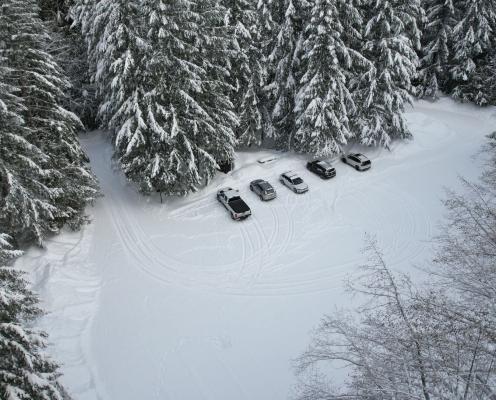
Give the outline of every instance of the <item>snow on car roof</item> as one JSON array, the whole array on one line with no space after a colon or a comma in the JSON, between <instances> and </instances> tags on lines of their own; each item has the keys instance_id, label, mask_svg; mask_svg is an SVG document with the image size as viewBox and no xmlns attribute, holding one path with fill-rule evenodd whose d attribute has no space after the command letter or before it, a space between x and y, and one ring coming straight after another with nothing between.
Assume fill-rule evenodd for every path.
<instances>
[{"instance_id":1,"label":"snow on car roof","mask_svg":"<svg viewBox=\"0 0 496 400\"><path fill-rule=\"evenodd\" d=\"M273 155L269 156L263 157L257 160L259 164L265 164L273 162L277 160L279 158L277 157L278 156Z\"/></svg>"},{"instance_id":2,"label":"snow on car roof","mask_svg":"<svg viewBox=\"0 0 496 400\"><path fill-rule=\"evenodd\" d=\"M237 196L239 195L239 191L235 189L228 187L221 189L220 191L224 192L227 196Z\"/></svg>"},{"instance_id":3,"label":"snow on car roof","mask_svg":"<svg viewBox=\"0 0 496 400\"><path fill-rule=\"evenodd\" d=\"M331 164L325 161L318 161L317 164L322 167L326 169L332 168Z\"/></svg>"},{"instance_id":4,"label":"snow on car roof","mask_svg":"<svg viewBox=\"0 0 496 400\"><path fill-rule=\"evenodd\" d=\"M288 171L282 174L286 176L289 178L296 177L299 175L294 171Z\"/></svg>"},{"instance_id":5,"label":"snow on car roof","mask_svg":"<svg viewBox=\"0 0 496 400\"><path fill-rule=\"evenodd\" d=\"M364 155L360 153L355 153L357 154L353 154L362 161L368 160L368 158Z\"/></svg>"}]
</instances>

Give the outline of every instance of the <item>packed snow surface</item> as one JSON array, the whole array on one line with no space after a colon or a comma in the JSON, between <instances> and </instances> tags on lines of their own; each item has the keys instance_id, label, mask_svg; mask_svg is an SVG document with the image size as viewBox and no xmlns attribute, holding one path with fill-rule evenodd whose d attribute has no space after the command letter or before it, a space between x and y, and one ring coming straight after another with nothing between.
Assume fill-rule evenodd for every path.
<instances>
[{"instance_id":1,"label":"packed snow surface","mask_svg":"<svg viewBox=\"0 0 496 400\"><path fill-rule=\"evenodd\" d=\"M307 347L310 332L323 314L351 304L342 281L366 260L361 251L365 233L376 234L390 267L416 274L415 265L420 265L432 256L431 238L443 213L444 187L459 188L458 174L473 179L481 173L481 157L477 153L496 124L494 108L481 109L444 99L436 103L418 102L406 115L415 140L394 144L391 150L352 147L372 158L372 170L360 173L336 160L337 178L325 181L305 170L306 157L281 153L273 163L261 164L256 160L277 154L269 151L240 152L233 173L219 176L205 189L182 199L166 199L162 205L158 197L141 197L111 164L112 148L104 134L96 132L81 137L105 196L88 211L93 222L78 233L66 232L48 241L45 250L31 249L17 264L29 272L48 312L39 325L49 332L52 344L49 350L62 364L63 380L76 400L91 399L118 400L287 399L295 383L291 362ZM234 222L215 198L216 189L226 186L237 188L251 208L254 215L242 222ZM297 195L279 183L279 173L295 169L311 187L307 194ZM264 204L248 189L249 181L260 178L270 181L276 189L279 198Z\"/></svg>"}]
</instances>

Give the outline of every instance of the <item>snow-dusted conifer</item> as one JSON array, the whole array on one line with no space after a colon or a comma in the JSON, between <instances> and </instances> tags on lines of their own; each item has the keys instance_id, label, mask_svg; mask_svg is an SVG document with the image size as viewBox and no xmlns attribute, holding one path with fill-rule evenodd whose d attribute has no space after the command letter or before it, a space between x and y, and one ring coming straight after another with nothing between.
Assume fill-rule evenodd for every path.
<instances>
[{"instance_id":1,"label":"snow-dusted conifer","mask_svg":"<svg viewBox=\"0 0 496 400\"><path fill-rule=\"evenodd\" d=\"M484 87L480 87L481 77L481 69L490 63L494 52L496 25L496 0L460 0L460 19L453 29L453 56L451 70L452 81L451 86L453 96L464 101L475 101L480 104L487 103Z\"/></svg>"},{"instance_id":2,"label":"snow-dusted conifer","mask_svg":"<svg viewBox=\"0 0 496 400\"><path fill-rule=\"evenodd\" d=\"M460 2L461 6L462 16L461 20L457 23L453 30L454 53L453 66L451 71L455 79L461 81L467 81L470 77L476 66L476 59L485 54L491 47L494 43L494 35L493 30L496 20L496 3L492 0L466 0Z\"/></svg>"},{"instance_id":3,"label":"snow-dusted conifer","mask_svg":"<svg viewBox=\"0 0 496 400\"><path fill-rule=\"evenodd\" d=\"M463 101L470 101L480 106L492 105L496 104L496 52L492 49L486 56L478 59L477 62L476 68L470 80L464 83L458 83L453 92L453 96L462 100Z\"/></svg>"},{"instance_id":4,"label":"snow-dusted conifer","mask_svg":"<svg viewBox=\"0 0 496 400\"><path fill-rule=\"evenodd\" d=\"M280 27L281 15L281 11L284 0L258 0L257 7L257 15L256 28L259 39L260 62L263 69L264 85L259 95L261 99L262 131L264 142L269 144L266 139L269 139L272 143L274 136L274 130L271 117L274 99L274 94L271 90L271 84L274 80L275 71L275 67L274 63L270 61L270 56L273 52L276 42L275 38Z\"/></svg>"},{"instance_id":5,"label":"snow-dusted conifer","mask_svg":"<svg viewBox=\"0 0 496 400\"><path fill-rule=\"evenodd\" d=\"M264 135L263 126L263 94L260 92L263 85L263 68L260 64L260 59L257 51L250 51L249 58L252 71L246 84L241 104L240 103L239 125L237 129L237 137L239 145L250 146L254 145L259 146L263 144Z\"/></svg>"},{"instance_id":6,"label":"snow-dusted conifer","mask_svg":"<svg viewBox=\"0 0 496 400\"><path fill-rule=\"evenodd\" d=\"M265 75L265 69L262 63L262 37L257 25L257 12L256 5L253 1L245 0L230 0L225 2L228 9L228 21L234 40L234 49L230 74L232 84L236 90L233 97L234 109L239 119L239 125L236 129L236 136L240 145L244 146L261 145L263 137L262 124L262 91Z\"/></svg>"},{"instance_id":7,"label":"snow-dusted conifer","mask_svg":"<svg viewBox=\"0 0 496 400\"><path fill-rule=\"evenodd\" d=\"M417 95L437 99L439 91L445 89L449 79L449 65L451 57L453 28L456 24L456 20L459 16L459 12L455 7L455 2L452 0L426 0L424 6L426 10L426 19L422 37L421 62L418 77Z\"/></svg>"},{"instance_id":8,"label":"snow-dusted conifer","mask_svg":"<svg viewBox=\"0 0 496 400\"><path fill-rule=\"evenodd\" d=\"M223 21L224 10L214 2L206 1L200 4L187 0L164 1L160 0L147 0L142 5L147 28L146 37L150 44L139 64L147 67L143 77L136 77L143 81L141 98L133 103L134 110L139 110L139 118L132 118L139 122L139 141L126 126L118 130L116 142L117 153L126 175L139 184L144 191L156 190L166 194L185 194L206 183L215 174L218 163L233 158L235 139L233 129L237 121L227 94L227 65L222 65L219 60L224 60L229 47Z\"/></svg>"},{"instance_id":9,"label":"snow-dusted conifer","mask_svg":"<svg viewBox=\"0 0 496 400\"><path fill-rule=\"evenodd\" d=\"M40 0L40 14L47 27L51 39L48 44L48 51L54 58L70 82L70 86L66 91L67 95L64 102L64 107L73 112L78 116L87 128L96 128L96 117L98 106L94 86L90 81L92 76L87 56L87 47L81 31L81 24L74 23L74 15L70 12L69 7L73 0ZM76 3L80 7L87 7L88 1L84 3Z\"/></svg>"},{"instance_id":10,"label":"snow-dusted conifer","mask_svg":"<svg viewBox=\"0 0 496 400\"><path fill-rule=\"evenodd\" d=\"M136 0L105 0L94 3L90 11L83 5L79 6L85 14L82 18L81 24L87 33L90 60L94 63L95 72L94 79L100 101L99 116L102 126L114 132L117 152L126 173L130 167L122 158L123 154L131 158L146 157L146 124L144 120L145 107L143 81L147 75L143 61L147 45L142 36L144 23L141 17L141 7Z\"/></svg>"},{"instance_id":11,"label":"snow-dusted conifer","mask_svg":"<svg viewBox=\"0 0 496 400\"><path fill-rule=\"evenodd\" d=\"M3 45L2 52L4 71L2 81L14 89L6 105L6 109L17 114L20 125L17 129L1 128L8 130L1 140L9 141L11 153L3 159L4 172L2 195L3 218L15 240L36 240L40 245L44 234L48 231L55 231L67 223L77 228L84 220L84 206L97 196L96 180L84 164L87 159L78 142L77 132L82 125L77 117L61 106L64 96L63 90L68 84L52 57L46 51L48 38L47 31L39 17L36 2L32 0L5 0L1 9L2 24L0 30Z\"/></svg>"},{"instance_id":12,"label":"snow-dusted conifer","mask_svg":"<svg viewBox=\"0 0 496 400\"><path fill-rule=\"evenodd\" d=\"M261 40L261 50L265 61L269 56L271 54L276 43L275 38L282 22L284 15L283 11L285 0L258 0L257 5L257 15L256 28ZM270 72L271 65L266 65L266 66Z\"/></svg>"},{"instance_id":13,"label":"snow-dusted conifer","mask_svg":"<svg viewBox=\"0 0 496 400\"><path fill-rule=\"evenodd\" d=\"M50 222L53 218L55 208L51 201L50 189L43 183L46 175L42 165L46 164L47 157L40 149L29 142L29 130L25 128L22 114L26 111L20 99L16 94L17 89L6 82L7 71L5 61L1 54L5 50L0 48L0 223L5 231L19 240L26 241L34 240L40 244L45 231L49 230ZM0 24L5 21L0 15Z\"/></svg>"},{"instance_id":14,"label":"snow-dusted conifer","mask_svg":"<svg viewBox=\"0 0 496 400\"><path fill-rule=\"evenodd\" d=\"M270 38L278 22L278 18L277 14L279 10L277 6L281 3L281 0L258 0L257 5L257 12L258 16L257 20L257 24L259 28L259 32L266 38Z\"/></svg>"},{"instance_id":15,"label":"snow-dusted conifer","mask_svg":"<svg viewBox=\"0 0 496 400\"><path fill-rule=\"evenodd\" d=\"M272 50L268 57L268 61L272 72L271 77L266 88L271 108L270 121L273 127L273 137L276 147L287 150L292 148L296 130L295 111L295 98L303 72L302 60L303 56L302 44L304 40L304 29L309 11L309 3L304 0L283 0L283 6L278 10L281 15L277 15L278 29L274 34Z\"/></svg>"},{"instance_id":16,"label":"snow-dusted conifer","mask_svg":"<svg viewBox=\"0 0 496 400\"><path fill-rule=\"evenodd\" d=\"M405 105L411 103L412 79L415 75L418 62L418 57L414 49L415 45L411 40L415 41L421 36L416 30L418 17L421 13L418 1L406 2L399 0L375 0L366 2L364 9L365 13L365 22L363 35L364 43L361 53L374 65L362 75L354 89L354 97L358 112L354 122L360 142L366 145L378 145L388 147L392 139L398 138L402 139L411 137L403 116Z\"/></svg>"},{"instance_id":17,"label":"snow-dusted conifer","mask_svg":"<svg viewBox=\"0 0 496 400\"><path fill-rule=\"evenodd\" d=\"M20 255L20 252L12 250L8 241L9 237L4 234L0 234L0 359L0 395L1 399L18 400L54 400L69 399L68 395L58 381L59 375L57 365L47 357L44 350L46 346L46 334L42 332L27 327L33 320L41 315L41 311L37 306L37 297L27 288L27 284L22 277L22 273L7 266L9 261Z\"/></svg>"},{"instance_id":18,"label":"snow-dusted conifer","mask_svg":"<svg viewBox=\"0 0 496 400\"><path fill-rule=\"evenodd\" d=\"M323 156L340 153L342 148L354 134L350 131L349 117L354 112L354 104L348 87L350 78L354 76L357 66L362 65L364 61L359 53L352 49L347 42L348 35L360 36L356 29L360 26L361 19L354 2L343 0L334 1L328 0L316 0L312 8L310 24L307 30L308 37L303 44L303 51L307 66L300 82L301 86L297 94L295 107L296 117L296 131L293 143L289 143L296 151L313 153Z\"/></svg>"},{"instance_id":19,"label":"snow-dusted conifer","mask_svg":"<svg viewBox=\"0 0 496 400\"><path fill-rule=\"evenodd\" d=\"M113 131L115 140L115 153L127 177L138 185L142 192L156 191L167 194L183 195L208 182L215 173L218 163L233 159L235 138L233 129L237 122L232 104L227 95L229 91L227 55L232 47L232 40L228 37L224 19L227 11L215 1L207 0L200 2L185 0L105 1L86 3L79 1L72 10L88 40L90 59L95 66L95 79L101 99L100 114L103 126Z\"/></svg>"}]
</instances>

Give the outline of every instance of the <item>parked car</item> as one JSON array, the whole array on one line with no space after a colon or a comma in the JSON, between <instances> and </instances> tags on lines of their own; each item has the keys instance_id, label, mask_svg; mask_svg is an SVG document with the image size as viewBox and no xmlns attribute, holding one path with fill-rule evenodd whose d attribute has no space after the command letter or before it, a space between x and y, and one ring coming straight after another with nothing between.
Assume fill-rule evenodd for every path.
<instances>
[{"instance_id":1,"label":"parked car","mask_svg":"<svg viewBox=\"0 0 496 400\"><path fill-rule=\"evenodd\" d=\"M257 160L258 163L263 165L265 164L269 164L273 163L278 160L278 157L276 155L273 155L269 156L263 157Z\"/></svg>"},{"instance_id":2,"label":"parked car","mask_svg":"<svg viewBox=\"0 0 496 400\"><path fill-rule=\"evenodd\" d=\"M332 178L336 176L336 170L332 165L325 161L315 160L316 161L308 162L306 166L308 170L316 174L322 178L323 179L328 179Z\"/></svg>"},{"instance_id":3,"label":"parked car","mask_svg":"<svg viewBox=\"0 0 496 400\"><path fill-rule=\"evenodd\" d=\"M262 179L258 179L250 182L250 190L259 196L262 201L266 201L271 200L276 198L277 196L276 192L270 183Z\"/></svg>"},{"instance_id":4,"label":"parked car","mask_svg":"<svg viewBox=\"0 0 496 400\"><path fill-rule=\"evenodd\" d=\"M300 193L299 194L307 192L309 189L307 184L303 180L296 172L292 171L288 171L280 175L280 182L296 193Z\"/></svg>"},{"instance_id":5,"label":"parked car","mask_svg":"<svg viewBox=\"0 0 496 400\"><path fill-rule=\"evenodd\" d=\"M251 211L249 207L241 198L238 190L233 189L229 187L220 189L217 193L217 200L224 205L231 215L232 219L237 220L243 220L251 215Z\"/></svg>"},{"instance_id":6,"label":"parked car","mask_svg":"<svg viewBox=\"0 0 496 400\"><path fill-rule=\"evenodd\" d=\"M351 154L345 155L341 158L343 162L355 168L356 170L363 171L367 170L371 168L371 162L365 155L358 153L349 153Z\"/></svg>"}]
</instances>

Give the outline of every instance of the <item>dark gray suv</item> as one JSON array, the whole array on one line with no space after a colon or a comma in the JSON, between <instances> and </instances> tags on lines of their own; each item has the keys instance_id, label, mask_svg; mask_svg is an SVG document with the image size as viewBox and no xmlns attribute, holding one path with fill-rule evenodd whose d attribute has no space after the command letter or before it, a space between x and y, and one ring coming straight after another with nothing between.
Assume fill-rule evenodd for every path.
<instances>
[{"instance_id":1,"label":"dark gray suv","mask_svg":"<svg viewBox=\"0 0 496 400\"><path fill-rule=\"evenodd\" d=\"M262 179L258 179L250 182L250 190L259 196L262 201L266 201L274 199L278 196L271 184L266 181Z\"/></svg>"}]
</instances>

